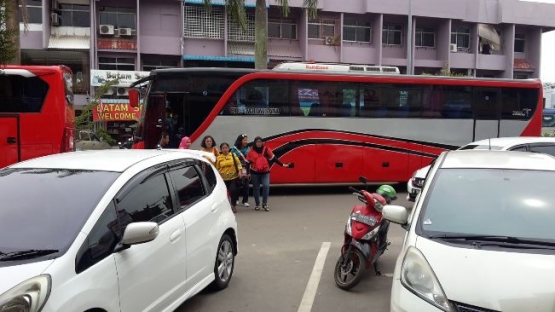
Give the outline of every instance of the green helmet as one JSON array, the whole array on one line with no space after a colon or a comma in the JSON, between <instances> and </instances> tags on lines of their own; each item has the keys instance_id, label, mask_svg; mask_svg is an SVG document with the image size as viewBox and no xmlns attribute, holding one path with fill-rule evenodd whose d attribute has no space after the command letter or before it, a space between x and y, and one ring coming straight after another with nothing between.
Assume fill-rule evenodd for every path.
<instances>
[{"instance_id":1,"label":"green helmet","mask_svg":"<svg viewBox=\"0 0 555 312\"><path fill-rule=\"evenodd\" d=\"M377 189L376 193L380 195L385 198L388 203L393 200L396 199L396 192L394 188L392 186L388 185L382 185Z\"/></svg>"}]
</instances>

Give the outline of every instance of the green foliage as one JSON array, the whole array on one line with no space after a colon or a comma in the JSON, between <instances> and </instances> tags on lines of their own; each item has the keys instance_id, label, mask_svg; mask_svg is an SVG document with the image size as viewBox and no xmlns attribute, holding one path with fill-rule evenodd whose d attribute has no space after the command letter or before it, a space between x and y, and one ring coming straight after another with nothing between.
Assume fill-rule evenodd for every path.
<instances>
[{"instance_id":1,"label":"green foliage","mask_svg":"<svg viewBox=\"0 0 555 312\"><path fill-rule=\"evenodd\" d=\"M19 33L19 29L15 30L7 27L9 19L13 15L17 16L17 12L11 12L9 9L8 11L6 3L11 0L0 0L0 8L5 8L0 10L0 65L4 65L9 63L13 61L16 57L19 50L15 43L16 42L15 38Z\"/></svg>"},{"instance_id":2,"label":"green foliage","mask_svg":"<svg viewBox=\"0 0 555 312\"><path fill-rule=\"evenodd\" d=\"M92 117L94 107L100 103L100 99L110 88L119 83L118 79L114 80L108 81L96 89L94 98L91 99L88 105L83 108L81 115L75 118L75 126L77 131L84 130L90 130L94 123Z\"/></svg>"},{"instance_id":3,"label":"green foliage","mask_svg":"<svg viewBox=\"0 0 555 312\"><path fill-rule=\"evenodd\" d=\"M469 75L461 73L457 73L451 72L451 70L449 68L449 63L446 61L444 64L443 68L438 72L440 73L422 73L422 75L429 76L438 76L457 77L472 77Z\"/></svg>"},{"instance_id":4,"label":"green foliage","mask_svg":"<svg viewBox=\"0 0 555 312\"><path fill-rule=\"evenodd\" d=\"M99 128L96 133L96 134L98 137L100 139L106 142L111 145L115 145L116 143L116 142L108 132L103 128Z\"/></svg>"},{"instance_id":5,"label":"green foliage","mask_svg":"<svg viewBox=\"0 0 555 312\"><path fill-rule=\"evenodd\" d=\"M542 133L542 137L555 137L555 131L553 132L544 132Z\"/></svg>"}]
</instances>

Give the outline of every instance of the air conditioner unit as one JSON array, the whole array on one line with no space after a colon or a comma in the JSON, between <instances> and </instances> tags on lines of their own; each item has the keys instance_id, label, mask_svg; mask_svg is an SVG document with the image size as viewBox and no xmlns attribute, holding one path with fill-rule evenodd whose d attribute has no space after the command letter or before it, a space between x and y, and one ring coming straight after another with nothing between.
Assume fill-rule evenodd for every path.
<instances>
[{"instance_id":1,"label":"air conditioner unit","mask_svg":"<svg viewBox=\"0 0 555 312\"><path fill-rule=\"evenodd\" d=\"M457 44L450 44L450 52L456 52L458 51Z\"/></svg>"},{"instance_id":2,"label":"air conditioner unit","mask_svg":"<svg viewBox=\"0 0 555 312\"><path fill-rule=\"evenodd\" d=\"M105 96L110 96L116 94L117 94L117 90L111 89L107 89L104 95Z\"/></svg>"},{"instance_id":3,"label":"air conditioner unit","mask_svg":"<svg viewBox=\"0 0 555 312\"><path fill-rule=\"evenodd\" d=\"M101 25L99 26L100 34L105 35L114 35L114 25Z\"/></svg>"},{"instance_id":4,"label":"air conditioner unit","mask_svg":"<svg viewBox=\"0 0 555 312\"><path fill-rule=\"evenodd\" d=\"M117 95L122 96L127 96L128 94L128 89L126 88L121 87L117 88Z\"/></svg>"},{"instance_id":5,"label":"air conditioner unit","mask_svg":"<svg viewBox=\"0 0 555 312\"><path fill-rule=\"evenodd\" d=\"M59 26L60 18L59 19L59 14L57 13L51 13L51 25L54 26Z\"/></svg>"},{"instance_id":6,"label":"air conditioner unit","mask_svg":"<svg viewBox=\"0 0 555 312\"><path fill-rule=\"evenodd\" d=\"M119 28L118 31L119 36L132 36L132 29L130 28Z\"/></svg>"},{"instance_id":7,"label":"air conditioner unit","mask_svg":"<svg viewBox=\"0 0 555 312\"><path fill-rule=\"evenodd\" d=\"M326 36L325 39L325 45L333 45L334 43L334 37L332 36Z\"/></svg>"}]
</instances>

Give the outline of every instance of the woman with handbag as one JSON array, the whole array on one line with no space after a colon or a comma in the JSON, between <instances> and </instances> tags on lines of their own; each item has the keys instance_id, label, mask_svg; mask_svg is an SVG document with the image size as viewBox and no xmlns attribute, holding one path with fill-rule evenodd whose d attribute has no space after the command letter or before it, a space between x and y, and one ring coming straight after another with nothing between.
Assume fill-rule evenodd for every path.
<instances>
[{"instance_id":1,"label":"woman with handbag","mask_svg":"<svg viewBox=\"0 0 555 312\"><path fill-rule=\"evenodd\" d=\"M245 134L240 134L237 138L233 147L232 148L232 153L236 155L240 159L242 167L242 177L241 182L239 188L239 195L242 196L242 202L243 206L248 207L250 206L248 202L249 192L249 182L250 178L249 169L249 163L246 158L251 148L248 145L248 136Z\"/></svg>"},{"instance_id":2,"label":"woman with handbag","mask_svg":"<svg viewBox=\"0 0 555 312\"><path fill-rule=\"evenodd\" d=\"M215 165L226 185L231 198L231 204L233 212L236 213L237 212L236 207L239 195L238 190L239 184L241 181L242 173L241 171L242 167L240 162L238 158L234 154L230 152L230 148L229 144L224 142L220 146L221 153L218 156L216 160Z\"/></svg>"},{"instance_id":3,"label":"woman with handbag","mask_svg":"<svg viewBox=\"0 0 555 312\"><path fill-rule=\"evenodd\" d=\"M252 176L253 190L256 205L255 210L260 210L260 187L262 184L262 207L265 211L269 211L268 201L269 193L270 177L271 165L274 163L286 168L290 168L291 164L288 163L284 164L274 155L272 150L265 145L261 137L257 136L254 140L254 144L246 157L250 164L250 172Z\"/></svg>"}]
</instances>

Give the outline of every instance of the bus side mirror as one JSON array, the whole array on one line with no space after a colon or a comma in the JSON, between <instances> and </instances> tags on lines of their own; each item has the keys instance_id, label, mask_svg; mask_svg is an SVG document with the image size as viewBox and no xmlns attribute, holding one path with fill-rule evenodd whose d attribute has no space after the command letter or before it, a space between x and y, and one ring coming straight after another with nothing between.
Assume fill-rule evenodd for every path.
<instances>
[{"instance_id":1,"label":"bus side mirror","mask_svg":"<svg viewBox=\"0 0 555 312\"><path fill-rule=\"evenodd\" d=\"M136 89L132 88L128 90L129 104L131 107L135 108L139 106L139 91Z\"/></svg>"}]
</instances>

